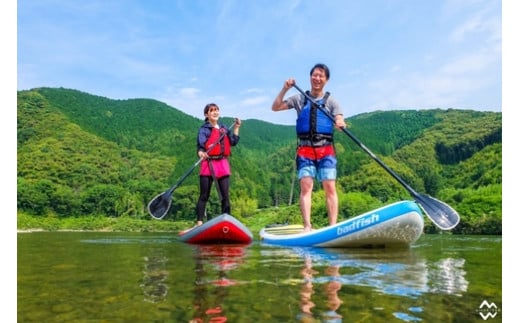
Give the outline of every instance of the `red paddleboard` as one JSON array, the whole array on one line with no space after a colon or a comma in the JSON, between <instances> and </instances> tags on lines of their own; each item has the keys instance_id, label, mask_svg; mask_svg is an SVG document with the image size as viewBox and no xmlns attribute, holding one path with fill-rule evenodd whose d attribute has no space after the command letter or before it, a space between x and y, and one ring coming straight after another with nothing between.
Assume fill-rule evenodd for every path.
<instances>
[{"instance_id":1,"label":"red paddleboard","mask_svg":"<svg viewBox=\"0 0 520 323\"><path fill-rule=\"evenodd\" d=\"M253 236L250 230L238 220L229 214L224 213L200 225L187 230L181 231L179 234L180 241L192 244L232 244L236 243L241 244L247 244L252 242Z\"/></svg>"}]
</instances>

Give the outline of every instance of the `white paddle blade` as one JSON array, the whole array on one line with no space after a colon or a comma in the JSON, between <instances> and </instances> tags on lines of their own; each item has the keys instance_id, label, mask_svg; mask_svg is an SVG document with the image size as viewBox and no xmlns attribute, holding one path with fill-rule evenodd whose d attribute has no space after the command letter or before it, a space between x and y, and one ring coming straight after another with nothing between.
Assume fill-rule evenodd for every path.
<instances>
[{"instance_id":1,"label":"white paddle blade","mask_svg":"<svg viewBox=\"0 0 520 323\"><path fill-rule=\"evenodd\" d=\"M456 227L460 220L460 216L452 207L445 203L439 200L427 195L421 194L416 194L416 200L423 210L433 223L437 225L440 229L445 230L450 230Z\"/></svg>"}]
</instances>

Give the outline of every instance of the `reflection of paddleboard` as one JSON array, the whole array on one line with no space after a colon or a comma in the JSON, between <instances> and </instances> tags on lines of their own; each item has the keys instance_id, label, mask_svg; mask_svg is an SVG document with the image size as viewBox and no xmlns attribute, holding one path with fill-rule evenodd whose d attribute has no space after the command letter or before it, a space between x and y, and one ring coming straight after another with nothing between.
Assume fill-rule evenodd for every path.
<instances>
[{"instance_id":1,"label":"reflection of paddleboard","mask_svg":"<svg viewBox=\"0 0 520 323\"><path fill-rule=\"evenodd\" d=\"M224 213L206 222L199 226L194 227L188 230L183 231L179 233L180 241L193 244L213 244L224 243L228 244L233 243L239 243L244 244L251 243L253 236L250 230L246 227L238 220L232 216Z\"/></svg>"},{"instance_id":2,"label":"reflection of paddleboard","mask_svg":"<svg viewBox=\"0 0 520 323\"><path fill-rule=\"evenodd\" d=\"M424 225L423 215L419 206L414 201L400 201L360 215L330 226L308 232L303 232L303 227L297 225L264 227L260 232L260 237L264 243L291 246L336 247L408 247L419 238L422 233Z\"/></svg>"},{"instance_id":3,"label":"reflection of paddleboard","mask_svg":"<svg viewBox=\"0 0 520 323\"><path fill-rule=\"evenodd\" d=\"M266 245L261 251L262 255L269 259L289 259L292 267L299 264L304 268L311 268L319 272L313 276L312 282L318 284L330 282L331 279L350 286L360 286L372 288L376 291L389 295L414 296L429 292L438 280L430 280L430 269L425 258L416 252L416 248L391 248L387 249L371 248L333 248L311 247L288 247L271 245L268 249ZM306 281L292 277L285 279L279 279L272 284L287 285L302 284ZM339 277L333 277L326 271L331 267L339 270Z\"/></svg>"},{"instance_id":4,"label":"reflection of paddleboard","mask_svg":"<svg viewBox=\"0 0 520 323\"><path fill-rule=\"evenodd\" d=\"M246 245L238 244L232 244L228 245L222 244L216 245L202 245L198 246L198 256L199 260L203 260L208 262L216 266L219 270L223 270L225 271L229 270L234 269L241 263L246 253Z\"/></svg>"},{"instance_id":5,"label":"reflection of paddleboard","mask_svg":"<svg viewBox=\"0 0 520 323\"><path fill-rule=\"evenodd\" d=\"M264 247L261 251L261 255L268 259L284 259L291 262L291 267L298 263L306 266L306 261L310 260L315 269L325 268L329 266L338 266L341 275L340 282L353 286L370 286L386 294L416 296L424 293L443 294L463 296L467 292L469 283L466 277L465 259L447 257L434 262L428 261L423 255L424 248L395 248L387 249L301 247L289 247L272 245L268 248ZM291 285L302 282L290 276L290 278L273 282L278 286L285 284ZM331 280L328 275L317 275L313 281L317 283Z\"/></svg>"},{"instance_id":6,"label":"reflection of paddleboard","mask_svg":"<svg viewBox=\"0 0 520 323\"><path fill-rule=\"evenodd\" d=\"M246 254L246 249L248 245L242 244L214 244L212 245L198 245L196 259L202 264L211 264L216 269L220 271L228 271L236 269L243 261L243 259Z\"/></svg>"}]
</instances>

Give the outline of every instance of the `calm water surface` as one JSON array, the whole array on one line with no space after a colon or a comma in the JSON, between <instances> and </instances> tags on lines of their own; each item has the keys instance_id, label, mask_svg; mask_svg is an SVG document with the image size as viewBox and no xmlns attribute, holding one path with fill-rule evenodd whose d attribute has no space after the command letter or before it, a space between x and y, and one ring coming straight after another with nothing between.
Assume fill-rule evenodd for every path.
<instances>
[{"instance_id":1,"label":"calm water surface","mask_svg":"<svg viewBox=\"0 0 520 323\"><path fill-rule=\"evenodd\" d=\"M409 250L374 249L328 249L275 247L257 241L247 246L216 245L210 246L195 246L179 242L174 234L142 233L75 233L38 232L34 233L18 233L18 275L17 290L18 322L390 322L502 322L502 238L494 236L423 235Z\"/></svg>"}]
</instances>

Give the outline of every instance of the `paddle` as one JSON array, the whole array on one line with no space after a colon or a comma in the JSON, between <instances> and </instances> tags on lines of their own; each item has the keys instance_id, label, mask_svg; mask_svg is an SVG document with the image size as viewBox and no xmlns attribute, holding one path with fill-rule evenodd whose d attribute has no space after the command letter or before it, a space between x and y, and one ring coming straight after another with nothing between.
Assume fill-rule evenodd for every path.
<instances>
[{"instance_id":1,"label":"paddle","mask_svg":"<svg viewBox=\"0 0 520 323\"><path fill-rule=\"evenodd\" d=\"M196 163L192 165L188 171L174 184L166 191L155 196L148 204L147 208L149 213L153 218L157 219L161 219L165 217L171 205L172 201L172 196L174 191L192 172L198 165L202 162L203 158L199 158ZM223 138L227 134L224 131L220 136L218 141L217 141L208 147L207 152L211 151ZM235 126L235 121L229 128L228 126L229 132Z\"/></svg>"},{"instance_id":2,"label":"paddle","mask_svg":"<svg viewBox=\"0 0 520 323\"><path fill-rule=\"evenodd\" d=\"M417 203L421 206L423 210L436 226L443 230L449 230L457 226L460 220L460 216L454 209L444 202L427 195L418 193L413 189L400 177L386 165L362 143L347 129L344 127L340 129L347 135L359 146L367 153L408 191L415 199ZM334 122L335 122L334 118L323 106L319 104L303 91L294 83L294 87L316 106Z\"/></svg>"}]
</instances>

